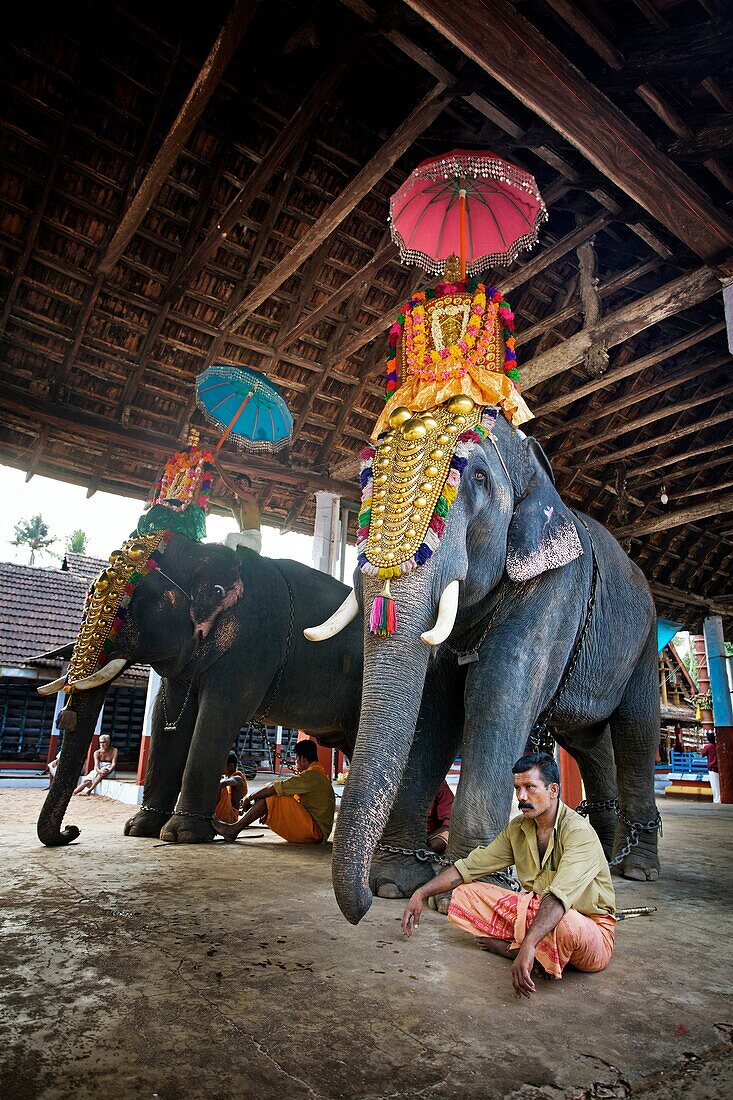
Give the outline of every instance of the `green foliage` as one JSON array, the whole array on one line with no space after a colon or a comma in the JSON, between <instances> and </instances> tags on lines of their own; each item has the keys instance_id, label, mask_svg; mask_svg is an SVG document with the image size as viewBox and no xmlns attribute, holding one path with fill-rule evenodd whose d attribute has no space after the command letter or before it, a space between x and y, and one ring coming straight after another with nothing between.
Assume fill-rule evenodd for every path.
<instances>
[{"instance_id":1,"label":"green foliage","mask_svg":"<svg viewBox=\"0 0 733 1100\"><path fill-rule=\"evenodd\" d=\"M85 554L87 549L88 535L81 529L76 529L68 536L65 547L66 552Z\"/></svg>"},{"instance_id":2,"label":"green foliage","mask_svg":"<svg viewBox=\"0 0 733 1100\"><path fill-rule=\"evenodd\" d=\"M20 520L15 526L15 539L11 541L11 545L18 546L27 545L30 549L29 565L34 565L36 552L48 552L48 547L58 540L49 535L49 527L38 513L29 520Z\"/></svg>"}]
</instances>

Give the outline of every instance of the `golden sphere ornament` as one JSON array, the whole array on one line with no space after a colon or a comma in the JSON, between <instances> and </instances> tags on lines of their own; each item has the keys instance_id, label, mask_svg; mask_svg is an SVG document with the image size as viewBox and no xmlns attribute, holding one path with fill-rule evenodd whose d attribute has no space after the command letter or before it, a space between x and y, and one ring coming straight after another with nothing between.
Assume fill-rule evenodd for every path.
<instances>
[{"instance_id":1,"label":"golden sphere ornament","mask_svg":"<svg viewBox=\"0 0 733 1100\"><path fill-rule=\"evenodd\" d=\"M416 441L424 438L428 434L428 430L424 422L420 419L416 417L412 417L403 425L403 434L406 440L411 441Z\"/></svg>"},{"instance_id":2,"label":"golden sphere ornament","mask_svg":"<svg viewBox=\"0 0 733 1100\"><path fill-rule=\"evenodd\" d=\"M467 415L473 411L475 404L472 398L466 395L460 394L454 396L448 401L446 406L449 412L456 414L462 414Z\"/></svg>"},{"instance_id":3,"label":"golden sphere ornament","mask_svg":"<svg viewBox=\"0 0 733 1100\"><path fill-rule=\"evenodd\" d=\"M391 427L396 428L400 427L402 424L411 419L412 415L409 409L404 406L399 406L393 410L389 417L389 423Z\"/></svg>"}]
</instances>

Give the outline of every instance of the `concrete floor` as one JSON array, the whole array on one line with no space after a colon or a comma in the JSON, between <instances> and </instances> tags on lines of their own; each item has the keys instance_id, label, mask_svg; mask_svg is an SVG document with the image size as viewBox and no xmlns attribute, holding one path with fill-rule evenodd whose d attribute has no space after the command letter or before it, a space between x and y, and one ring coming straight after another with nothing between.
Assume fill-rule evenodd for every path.
<instances>
[{"instance_id":1,"label":"concrete floor","mask_svg":"<svg viewBox=\"0 0 733 1100\"><path fill-rule=\"evenodd\" d=\"M409 944L399 935L400 904L378 900L358 929L344 922L331 895L328 850L288 847L265 829L262 839L179 848L120 835L130 809L104 798L75 799L67 819L83 828L79 841L64 850L43 849L34 834L43 791L9 791L0 793L0 828L4 869L0 890L0 1095L14 1100L99 1097L197 1100L227 1094L240 1098L415 1098L623 1098L704 1100L733 1095L733 1016L731 950L733 926L733 807L664 802L663 878L652 884L619 883L618 905L657 905L657 914L620 923L612 965L601 975L566 974L562 982L541 982L531 1002L514 998L507 962L480 952L442 917L430 912Z\"/></svg>"}]
</instances>

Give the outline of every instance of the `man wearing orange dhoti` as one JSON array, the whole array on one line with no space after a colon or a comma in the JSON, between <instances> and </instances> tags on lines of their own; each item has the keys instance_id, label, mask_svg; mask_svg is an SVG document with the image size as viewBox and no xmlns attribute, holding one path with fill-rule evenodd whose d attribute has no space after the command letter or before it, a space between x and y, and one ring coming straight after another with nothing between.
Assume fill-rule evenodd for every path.
<instances>
[{"instance_id":1,"label":"man wearing orange dhoti","mask_svg":"<svg viewBox=\"0 0 733 1100\"><path fill-rule=\"evenodd\" d=\"M248 791L246 779L242 771L238 769L238 759L235 751L231 751L228 755L224 773L220 782L219 796L214 812L216 818L226 823L235 823L239 816L239 808Z\"/></svg>"},{"instance_id":2,"label":"man wearing orange dhoti","mask_svg":"<svg viewBox=\"0 0 733 1100\"><path fill-rule=\"evenodd\" d=\"M426 898L454 889L447 918L476 937L479 947L513 960L512 979L516 993L528 997L536 990L531 975L535 963L548 975L559 979L566 964L590 973L605 969L613 951L615 927L615 897L607 862L597 835L589 823L560 801L560 780L558 766L549 754L539 753L523 756L513 767L515 793L521 813L490 844L480 846L414 892L403 914L402 929L408 938L418 923ZM520 894L475 880L514 865L524 891Z\"/></svg>"},{"instance_id":3,"label":"man wearing orange dhoti","mask_svg":"<svg viewBox=\"0 0 733 1100\"><path fill-rule=\"evenodd\" d=\"M335 811L335 797L331 783L318 760L316 743L310 740L302 740L295 745L295 759L296 775L286 780L279 780L256 792L249 798L247 811L231 825L213 818L214 830L228 840L234 841L241 830L258 819L289 842L308 844L320 843L328 838L332 827Z\"/></svg>"}]
</instances>

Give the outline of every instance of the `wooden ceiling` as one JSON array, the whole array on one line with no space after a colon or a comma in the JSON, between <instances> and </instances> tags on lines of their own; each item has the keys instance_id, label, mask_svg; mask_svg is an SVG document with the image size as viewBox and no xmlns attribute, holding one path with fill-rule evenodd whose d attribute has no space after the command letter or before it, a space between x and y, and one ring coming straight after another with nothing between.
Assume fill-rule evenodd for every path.
<instances>
[{"instance_id":1,"label":"wooden ceiling","mask_svg":"<svg viewBox=\"0 0 733 1100\"><path fill-rule=\"evenodd\" d=\"M213 361L238 362L268 373L282 388L295 417L294 445L282 461L228 455L228 465L250 472L267 522L311 531L314 489L327 487L355 500L355 457L382 406L386 332L403 298L424 282L419 271L399 265L387 228L388 198L420 160L456 147L490 148L534 173L551 213L537 249L494 276L516 310L522 388L537 417L530 427L550 455L565 499L611 526L649 577L661 613L695 625L707 611L733 612L733 402L720 279L733 274L733 14L724 0L407 0L260 0L50 4L27 0L6 16L0 120L0 462L101 490L144 496L193 420L193 379Z\"/></svg>"}]
</instances>

